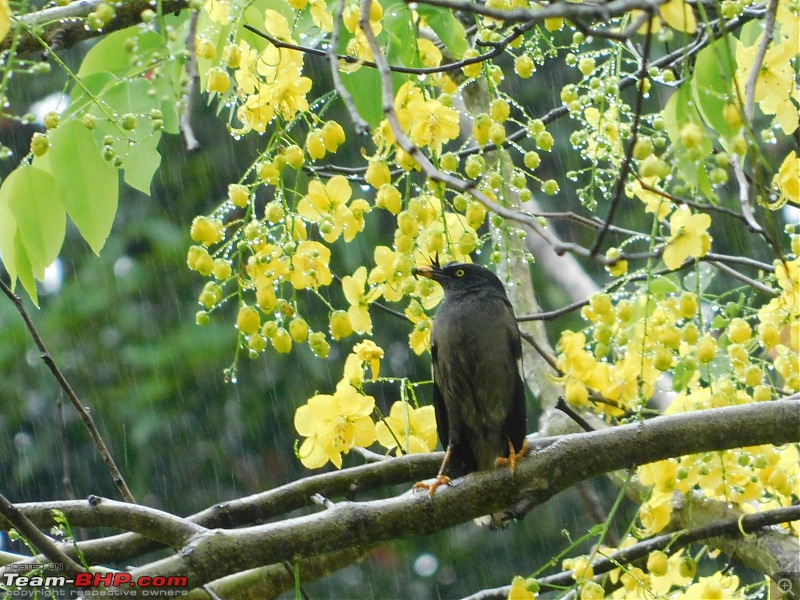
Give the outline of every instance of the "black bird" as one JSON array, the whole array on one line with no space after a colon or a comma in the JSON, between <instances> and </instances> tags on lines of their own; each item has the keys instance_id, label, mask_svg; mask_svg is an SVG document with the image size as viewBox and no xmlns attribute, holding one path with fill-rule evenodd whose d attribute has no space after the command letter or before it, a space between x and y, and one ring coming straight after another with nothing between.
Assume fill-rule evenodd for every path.
<instances>
[{"instance_id":1,"label":"black bird","mask_svg":"<svg viewBox=\"0 0 800 600\"><path fill-rule=\"evenodd\" d=\"M524 387L521 375L521 346L520 335L513 309L500 279L490 270L480 265L452 262L442 267L435 260L433 265L417 267L415 273L441 283L444 291L444 299L434 318L432 337L433 396L439 437L446 453L435 484L427 486L431 494L439 486L473 471L490 469L498 464L509 463L513 469L517 458L525 452L526 414Z\"/></svg>"}]
</instances>

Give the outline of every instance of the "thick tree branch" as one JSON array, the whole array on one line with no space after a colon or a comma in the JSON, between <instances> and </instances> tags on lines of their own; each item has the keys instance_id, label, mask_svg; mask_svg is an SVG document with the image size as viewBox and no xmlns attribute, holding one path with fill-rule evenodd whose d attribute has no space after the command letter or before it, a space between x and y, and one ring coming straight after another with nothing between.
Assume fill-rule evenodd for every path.
<instances>
[{"instance_id":1,"label":"thick tree branch","mask_svg":"<svg viewBox=\"0 0 800 600\"><path fill-rule=\"evenodd\" d=\"M778 445L800 441L800 399L761 403L675 415L590 433L566 436L522 461L513 474L508 468L468 475L450 487L441 489L433 496L408 492L397 497L367 502L341 502L321 513L233 531L218 530L199 535L179 554L135 569L133 575L188 575L190 586L198 586L244 569L319 555L348 548L363 548L382 541L431 533L513 505L522 499L542 502L579 481L611 471L681 455L770 443ZM380 469L386 462L369 466Z\"/></svg>"},{"instance_id":2,"label":"thick tree branch","mask_svg":"<svg viewBox=\"0 0 800 600\"><path fill-rule=\"evenodd\" d=\"M30 34L28 30L41 30L40 36L53 51L70 47L83 40L103 36L114 31L126 28L141 22L141 13L145 10L153 10L154 4L151 0L131 0L115 3L115 17L99 31L91 30L85 26L85 18L106 0L79 0L64 6L58 6L20 16L15 19L19 38L16 52L20 55L45 50L36 37ZM189 0L162 0L163 13L179 12L189 6ZM0 53L11 48L14 32L0 42Z\"/></svg>"}]
</instances>

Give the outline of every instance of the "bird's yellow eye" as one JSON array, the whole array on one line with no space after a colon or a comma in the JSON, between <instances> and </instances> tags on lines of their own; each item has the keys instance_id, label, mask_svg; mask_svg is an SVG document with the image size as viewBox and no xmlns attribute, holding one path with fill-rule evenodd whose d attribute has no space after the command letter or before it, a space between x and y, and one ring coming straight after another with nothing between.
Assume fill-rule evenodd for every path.
<instances>
[{"instance_id":1,"label":"bird's yellow eye","mask_svg":"<svg viewBox=\"0 0 800 600\"><path fill-rule=\"evenodd\" d=\"M455 272L455 276L460 277L464 276L465 272L463 269L459 269Z\"/></svg>"}]
</instances>

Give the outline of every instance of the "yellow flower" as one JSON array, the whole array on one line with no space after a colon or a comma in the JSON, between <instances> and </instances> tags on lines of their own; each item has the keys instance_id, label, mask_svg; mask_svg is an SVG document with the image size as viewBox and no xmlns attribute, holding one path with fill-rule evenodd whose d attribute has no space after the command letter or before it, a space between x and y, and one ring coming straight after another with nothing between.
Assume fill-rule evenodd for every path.
<instances>
[{"instance_id":1,"label":"yellow flower","mask_svg":"<svg viewBox=\"0 0 800 600\"><path fill-rule=\"evenodd\" d=\"M333 18L331 14L327 9L327 3L323 0L312 0L310 13L314 22L322 31L329 32L333 31Z\"/></svg>"},{"instance_id":2,"label":"yellow flower","mask_svg":"<svg viewBox=\"0 0 800 600\"><path fill-rule=\"evenodd\" d=\"M350 320L348 313L344 311L339 310L332 312L330 319L330 328L332 337L337 341L346 337L349 337L353 332L353 326Z\"/></svg>"},{"instance_id":3,"label":"yellow flower","mask_svg":"<svg viewBox=\"0 0 800 600\"><path fill-rule=\"evenodd\" d=\"M707 577L700 577L697 582L689 586L685 591L683 597L688 598L702 598L718 600L737 598L743 598L742 592L738 590L739 584L739 578L734 575L724 575L718 571Z\"/></svg>"},{"instance_id":4,"label":"yellow flower","mask_svg":"<svg viewBox=\"0 0 800 600\"><path fill-rule=\"evenodd\" d=\"M9 0L0 0L0 42L4 39L10 30L11 20L11 11L9 3Z\"/></svg>"},{"instance_id":5,"label":"yellow flower","mask_svg":"<svg viewBox=\"0 0 800 600\"><path fill-rule=\"evenodd\" d=\"M337 385L337 389L341 386L351 386L357 389L361 389L363 385L363 379L364 375L363 362L357 354L353 353L346 358L342 379Z\"/></svg>"},{"instance_id":6,"label":"yellow flower","mask_svg":"<svg viewBox=\"0 0 800 600\"><path fill-rule=\"evenodd\" d=\"M333 395L318 394L309 399L307 404L298 408L295 414L294 423L297 433L306 438L299 448L298 455L303 465L310 469L322 467L330 460L338 469L342 466L342 453L347 454L353 446L367 447L374 442L376 436L375 425L370 416L374 408L374 397L360 394L356 389L348 385L338 386Z\"/></svg>"},{"instance_id":7,"label":"yellow flower","mask_svg":"<svg viewBox=\"0 0 800 600\"><path fill-rule=\"evenodd\" d=\"M389 301L394 302L400 300L404 295L405 286L409 281L413 286L413 278L411 274L413 262L407 255L397 252L385 246L377 246L374 251L374 258L376 265L369 274L368 282L373 285L379 284L380 294Z\"/></svg>"},{"instance_id":8,"label":"yellow flower","mask_svg":"<svg viewBox=\"0 0 800 600\"><path fill-rule=\"evenodd\" d=\"M411 300L408 307L406 308L405 313L414 325L414 329L409 336L409 344L413 351L418 355L430 349L430 338L432 325L432 321L429 316L425 313L422 307L417 300Z\"/></svg>"},{"instance_id":9,"label":"yellow flower","mask_svg":"<svg viewBox=\"0 0 800 600\"><path fill-rule=\"evenodd\" d=\"M441 51L436 47L432 41L424 38L417 38L417 44L420 60L425 67L438 67L441 63L443 57Z\"/></svg>"},{"instance_id":10,"label":"yellow flower","mask_svg":"<svg viewBox=\"0 0 800 600\"><path fill-rule=\"evenodd\" d=\"M197 242L207 247L215 243L222 241L224 237L224 227L221 221L203 216L197 216L192 223L190 233L192 239Z\"/></svg>"},{"instance_id":11,"label":"yellow flower","mask_svg":"<svg viewBox=\"0 0 800 600\"><path fill-rule=\"evenodd\" d=\"M665 528L669 523L673 507L672 500L672 494L656 494L654 493L650 499L640 507L639 516L642 526L642 533L645 535L652 535L659 532Z\"/></svg>"},{"instance_id":12,"label":"yellow flower","mask_svg":"<svg viewBox=\"0 0 800 600\"><path fill-rule=\"evenodd\" d=\"M512 581L511 588L508 596L508 600L535 600L536 596L533 592L529 591L526 586L526 582L524 578L520 576L515 576Z\"/></svg>"},{"instance_id":13,"label":"yellow flower","mask_svg":"<svg viewBox=\"0 0 800 600\"><path fill-rule=\"evenodd\" d=\"M342 278L342 286L345 297L350 305L348 312L353 328L356 332L368 335L372 333L372 327L371 320L368 309L369 305L380 296L380 288L368 289L366 294L364 290L367 277L367 272L366 267L360 266L352 276L346 276Z\"/></svg>"},{"instance_id":14,"label":"yellow flower","mask_svg":"<svg viewBox=\"0 0 800 600\"><path fill-rule=\"evenodd\" d=\"M443 143L457 137L460 133L458 113L452 108L444 105L437 100L426 100L418 98L408 103L408 111L413 123L411 127L409 136L412 142L418 147L427 146L436 154L440 154Z\"/></svg>"},{"instance_id":15,"label":"yellow flower","mask_svg":"<svg viewBox=\"0 0 800 600\"><path fill-rule=\"evenodd\" d=\"M695 32L697 26L692 7L684 0L670 0L660 6L659 12L664 21L672 28L679 31L691 34Z\"/></svg>"},{"instance_id":16,"label":"yellow flower","mask_svg":"<svg viewBox=\"0 0 800 600\"><path fill-rule=\"evenodd\" d=\"M231 8L229 0L205 0L204 9L208 14L210 19L215 22L226 26L230 20L230 12Z\"/></svg>"},{"instance_id":17,"label":"yellow flower","mask_svg":"<svg viewBox=\"0 0 800 600\"><path fill-rule=\"evenodd\" d=\"M663 252L663 259L667 267L672 270L679 268L688 257L698 258L704 256L710 248L711 240L707 230L711 223L711 217L706 214L692 214L690 210L684 207L675 211L670 219L672 234Z\"/></svg>"},{"instance_id":18,"label":"yellow flower","mask_svg":"<svg viewBox=\"0 0 800 600\"><path fill-rule=\"evenodd\" d=\"M235 77L238 87L239 97L243 99L237 110L237 117L242 124L241 134L254 129L263 133L276 114L290 120L299 112L306 112L309 107L305 96L311 89L311 79L301 76L303 65L303 56L300 52L268 44L260 54L254 50L244 41L240 41L236 54L238 59ZM272 35L281 40L292 42L290 26L286 18L276 11L272 9L265 11L265 29Z\"/></svg>"},{"instance_id":19,"label":"yellow flower","mask_svg":"<svg viewBox=\"0 0 800 600\"><path fill-rule=\"evenodd\" d=\"M800 157L798 157L794 149L784 159L778 172L773 179L772 185L779 190L781 205L788 201L793 204L800 205Z\"/></svg>"},{"instance_id":20,"label":"yellow flower","mask_svg":"<svg viewBox=\"0 0 800 600\"><path fill-rule=\"evenodd\" d=\"M384 351L371 340L365 340L353 346L353 352L362 362L370 365L373 380L378 378L380 370L380 361L384 355Z\"/></svg>"},{"instance_id":21,"label":"yellow flower","mask_svg":"<svg viewBox=\"0 0 800 600\"><path fill-rule=\"evenodd\" d=\"M798 52L796 37L789 40L777 42L768 49L761 61L757 79L754 98L764 114L775 115L775 121L788 136L798 128L798 110L791 98L794 91L794 72L790 61ZM741 95L754 67L761 41L760 37L753 45L748 46L736 41L737 80Z\"/></svg>"},{"instance_id":22,"label":"yellow flower","mask_svg":"<svg viewBox=\"0 0 800 600\"><path fill-rule=\"evenodd\" d=\"M394 449L397 456L406 453L419 453L430 452L435 448L437 441L437 433L434 406L426 406L414 408L404 401L398 401L393 404L387 417L376 425L376 434L378 442L390 451Z\"/></svg>"},{"instance_id":23,"label":"yellow flower","mask_svg":"<svg viewBox=\"0 0 800 600\"><path fill-rule=\"evenodd\" d=\"M306 240L299 244L292 258L292 271L289 279L296 289L316 288L329 285L332 281L332 275L329 269L330 251L326 246L318 242Z\"/></svg>"},{"instance_id":24,"label":"yellow flower","mask_svg":"<svg viewBox=\"0 0 800 600\"><path fill-rule=\"evenodd\" d=\"M350 241L364 228L363 214L370 208L365 201L355 200L351 206L346 205L352 196L351 186L345 177L337 175L324 184L317 180L313 180L309 183L308 192L300 201L297 206L298 213L305 218L319 224L320 232L324 240L332 244L343 232L346 243Z\"/></svg>"}]
</instances>

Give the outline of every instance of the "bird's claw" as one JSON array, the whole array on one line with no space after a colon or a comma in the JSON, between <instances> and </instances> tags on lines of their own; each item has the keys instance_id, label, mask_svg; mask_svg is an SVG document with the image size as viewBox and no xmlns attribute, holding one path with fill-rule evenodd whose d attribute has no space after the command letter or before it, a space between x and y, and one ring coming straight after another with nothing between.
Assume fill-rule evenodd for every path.
<instances>
[{"instance_id":1,"label":"bird's claw","mask_svg":"<svg viewBox=\"0 0 800 600\"><path fill-rule=\"evenodd\" d=\"M514 470L515 471L517 463L529 450L527 439L524 439L522 446L519 452L515 451L513 444L509 441L509 457L498 457L496 461L497 466L508 464L513 474Z\"/></svg>"},{"instance_id":2,"label":"bird's claw","mask_svg":"<svg viewBox=\"0 0 800 600\"><path fill-rule=\"evenodd\" d=\"M438 475L436 479L433 483L429 484L424 482L419 482L415 484L413 490L424 489L428 490L429 495L432 497L438 488L444 485L450 485L451 480L448 476L444 475Z\"/></svg>"}]
</instances>

